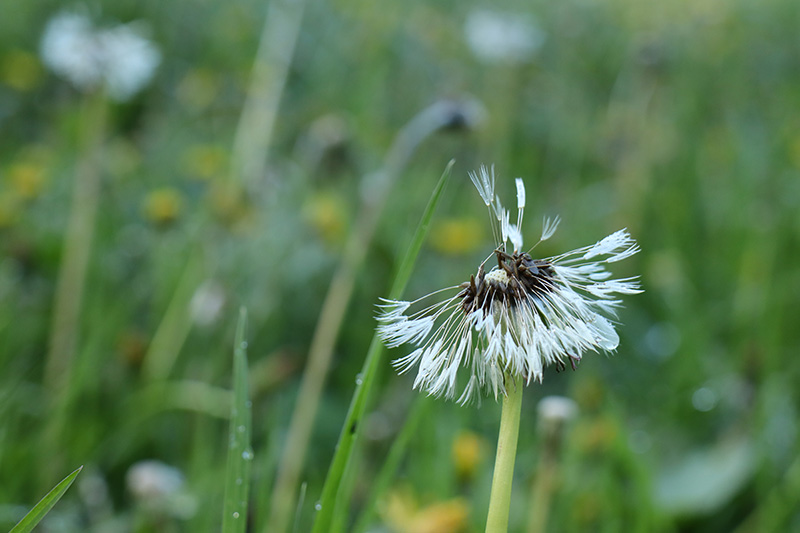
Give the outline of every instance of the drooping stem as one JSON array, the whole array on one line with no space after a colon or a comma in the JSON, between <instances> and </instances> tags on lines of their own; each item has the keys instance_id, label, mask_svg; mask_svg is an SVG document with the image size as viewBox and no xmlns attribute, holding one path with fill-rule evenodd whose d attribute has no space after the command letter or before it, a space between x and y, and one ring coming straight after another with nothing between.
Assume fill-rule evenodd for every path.
<instances>
[{"instance_id":1,"label":"drooping stem","mask_svg":"<svg viewBox=\"0 0 800 533\"><path fill-rule=\"evenodd\" d=\"M506 375L506 395L503 400L502 410L495 465L486 528L486 533L506 533L508 528L510 501L519 429L523 387L521 377Z\"/></svg>"}]
</instances>

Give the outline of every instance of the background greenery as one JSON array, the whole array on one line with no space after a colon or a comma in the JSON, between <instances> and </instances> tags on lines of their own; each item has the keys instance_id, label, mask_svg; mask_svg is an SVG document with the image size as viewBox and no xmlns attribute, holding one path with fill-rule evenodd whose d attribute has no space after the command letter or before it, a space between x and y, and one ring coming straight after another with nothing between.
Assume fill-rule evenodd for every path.
<instances>
[{"instance_id":1,"label":"background greenery","mask_svg":"<svg viewBox=\"0 0 800 533\"><path fill-rule=\"evenodd\" d=\"M46 531L214 531L221 523L234 333L239 306L247 306L254 451L250 522L253 532L265 528L274 478L317 316L368 187L398 131L424 108L437 101L475 99L484 107L483 120L466 130L438 133L422 143L400 175L382 212L344 320L306 457L295 531L307 531L374 326L375 303L387 290L435 183L451 157L457 162L406 294L413 297L466 279L492 247L485 211L466 172L494 162L502 198L512 198L512 177L523 176L528 188L527 241L540 231L540 216L560 214L564 223L540 253L545 256L587 244L627 226L643 251L615 268L616 275L641 275L645 294L627 298L620 316L621 343L617 355L586 357L576 373L549 371L543 384L526 388L511 520L514 531L522 531L545 444L535 404L552 393L575 399L579 411L560 444L548 531L787 531L800 529L797 421L800 200L800 4L790 0L668 0L655 4L630 0L504 2L498 9L526 16L544 39L526 60L484 61L468 47L464 26L476 2L313 0L306 5L270 145L259 147L268 165L250 182L235 174L232 147L269 4L255 1L123 2L88 3L88 11L99 24L145 20L163 57L153 83L129 103L108 103L97 217L68 388L59 396L44 381L54 298L88 98L46 70L37 54L46 21L63 6L57 2L3 2L0 35L0 526L9 527L61 478L84 463L76 483L41 526ZM500 405L489 399L480 407L426 401L395 480L381 494L372 494L375 477L416 396L408 376L396 377L385 360L366 424L351 508L354 518L375 497L371 531L480 531L485 517ZM138 500L124 481L131 465L152 458L178 468L186 479L176 504L155 508ZM219 312L199 301L198 292L223 304Z\"/></svg>"}]
</instances>

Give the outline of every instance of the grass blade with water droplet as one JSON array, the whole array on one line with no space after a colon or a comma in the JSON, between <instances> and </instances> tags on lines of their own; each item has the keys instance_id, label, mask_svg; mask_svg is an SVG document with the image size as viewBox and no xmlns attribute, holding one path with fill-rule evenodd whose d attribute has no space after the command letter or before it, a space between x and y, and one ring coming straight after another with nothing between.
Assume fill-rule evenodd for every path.
<instances>
[{"instance_id":1,"label":"grass blade with water droplet","mask_svg":"<svg viewBox=\"0 0 800 533\"><path fill-rule=\"evenodd\" d=\"M33 530L42 519L52 508L56 504L73 482L84 466L81 466L70 474L58 484L33 507L19 523L16 524L9 533L27 533Z\"/></svg>"},{"instance_id":2,"label":"grass blade with water droplet","mask_svg":"<svg viewBox=\"0 0 800 533\"><path fill-rule=\"evenodd\" d=\"M244 533L246 529L250 470L253 454L250 444L251 418L251 405L248 399L248 377L245 334L247 315L246 310L241 308L234 345L233 385L234 389L234 400L231 412L227 466L226 473L222 533Z\"/></svg>"},{"instance_id":3,"label":"grass blade with water droplet","mask_svg":"<svg viewBox=\"0 0 800 533\"><path fill-rule=\"evenodd\" d=\"M333 525L334 516L339 506L344 505L349 501L349 496L340 494L343 476L351 464L355 441L360 432L362 419L365 413L367 401L378 367L383 347L376 334L372 340L361 372L362 380L357 385L323 488L319 511L314 524L313 533L329 533ZM427 233L435 208L439 201L454 162L452 160L447 166L435 189L427 206L407 252L401 263L390 293L389 299L400 299L410 276L415 262Z\"/></svg>"}]
</instances>

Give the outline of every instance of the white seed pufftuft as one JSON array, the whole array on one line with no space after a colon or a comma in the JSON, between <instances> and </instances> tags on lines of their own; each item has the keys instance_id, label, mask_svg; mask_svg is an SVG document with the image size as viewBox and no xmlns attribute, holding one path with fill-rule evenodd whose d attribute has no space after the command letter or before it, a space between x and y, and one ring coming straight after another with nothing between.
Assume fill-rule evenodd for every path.
<instances>
[{"instance_id":1,"label":"white seed pufftuft","mask_svg":"<svg viewBox=\"0 0 800 533\"><path fill-rule=\"evenodd\" d=\"M161 59L161 54L154 44L145 37L145 28L136 22L105 29L94 28L88 17L77 13L58 13L47 23L41 42L41 54L43 62L54 72L70 81L78 89L86 92L104 87L112 99L119 101L127 101L149 83Z\"/></svg>"},{"instance_id":2,"label":"white seed pufftuft","mask_svg":"<svg viewBox=\"0 0 800 533\"><path fill-rule=\"evenodd\" d=\"M564 369L567 363L574 367L586 352L614 351L620 342L612 321L621 302L617 295L641 293L637 278L612 279L604 265L630 257L640 250L626 229L620 230L591 245L545 259L533 259L522 247L521 226L525 204L525 188L521 179L516 180L518 213L517 224L510 223L510 215L496 196L494 169L482 168L469 175L488 209L498 247L467 282L440 290L413 301L383 300L380 306L378 333L385 345L392 348L408 343L417 349L393 362L400 374L417 367L414 388L463 403L480 399L482 392L497 397L505 392L505 374L520 375L528 382L542 380L544 368L550 364ZM549 239L557 228L560 219L544 219L540 242ZM485 265L494 255L498 265L486 272ZM435 297L446 292L455 293L443 299ZM506 252L509 243L514 252Z\"/></svg>"}]
</instances>

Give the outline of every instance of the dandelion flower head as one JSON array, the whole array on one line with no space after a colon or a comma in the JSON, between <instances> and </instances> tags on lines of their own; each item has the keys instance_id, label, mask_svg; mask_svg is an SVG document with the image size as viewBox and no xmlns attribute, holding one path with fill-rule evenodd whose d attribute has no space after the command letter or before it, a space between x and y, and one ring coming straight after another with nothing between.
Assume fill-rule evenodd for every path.
<instances>
[{"instance_id":1,"label":"dandelion flower head","mask_svg":"<svg viewBox=\"0 0 800 533\"><path fill-rule=\"evenodd\" d=\"M612 279L605 266L634 255L640 249L628 232L622 229L589 246L544 259L534 259L523 247L522 226L526 197L523 181L517 178L517 223L511 223L511 213L502 206L496 193L494 169L483 168L470 176L489 212L497 247L467 282L436 291L413 301L384 300L380 307L378 333L385 345L391 348L408 343L417 349L393 362L401 374L417 367L414 388L464 403L480 398L482 392L496 397L505 393L505 375L519 375L528 383L542 380L544 368L550 364L565 369L567 362L574 368L586 352L614 351L620 342L612 322L621 303L619 295L641 293L637 278ZM541 237L534 247L552 236L560 222L557 218L544 220Z\"/></svg>"}]
</instances>

